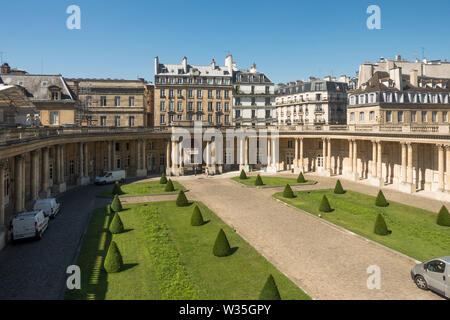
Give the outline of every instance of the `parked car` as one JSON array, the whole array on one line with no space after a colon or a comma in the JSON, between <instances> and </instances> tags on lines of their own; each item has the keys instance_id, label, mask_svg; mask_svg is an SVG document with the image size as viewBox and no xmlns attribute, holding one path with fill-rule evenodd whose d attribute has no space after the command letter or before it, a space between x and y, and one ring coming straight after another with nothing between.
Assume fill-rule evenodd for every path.
<instances>
[{"instance_id":1,"label":"parked car","mask_svg":"<svg viewBox=\"0 0 450 320\"><path fill-rule=\"evenodd\" d=\"M411 275L415 282L418 287L423 290L431 290L440 294L450 299L450 256L447 257L437 258L424 263L418 264L411 270Z\"/></svg>"},{"instance_id":2,"label":"parked car","mask_svg":"<svg viewBox=\"0 0 450 320\"><path fill-rule=\"evenodd\" d=\"M28 212L21 213L15 217L12 221L11 225L12 229L12 237L14 241L21 239L32 238L41 239L43 234L48 227L49 218L45 216L43 209L38 211Z\"/></svg>"},{"instance_id":3,"label":"parked car","mask_svg":"<svg viewBox=\"0 0 450 320\"><path fill-rule=\"evenodd\" d=\"M33 208L34 211L43 210L46 217L54 218L59 212L60 210L60 204L54 198L51 198L47 199L41 199L36 201Z\"/></svg>"},{"instance_id":4,"label":"parked car","mask_svg":"<svg viewBox=\"0 0 450 320\"><path fill-rule=\"evenodd\" d=\"M95 184L100 184L115 183L115 181L124 182L125 180L126 174L125 170L116 170L114 171L106 171L103 176L99 176L95 177Z\"/></svg>"}]
</instances>

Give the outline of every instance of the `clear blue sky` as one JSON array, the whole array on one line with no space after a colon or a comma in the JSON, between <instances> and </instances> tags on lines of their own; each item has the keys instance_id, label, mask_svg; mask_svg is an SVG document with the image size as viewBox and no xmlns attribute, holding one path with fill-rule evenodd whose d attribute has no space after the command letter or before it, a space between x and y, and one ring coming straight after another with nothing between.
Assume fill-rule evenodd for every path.
<instances>
[{"instance_id":1,"label":"clear blue sky","mask_svg":"<svg viewBox=\"0 0 450 320\"><path fill-rule=\"evenodd\" d=\"M247 68L255 61L259 70L265 72L275 83L306 79L310 76L340 75L345 74L353 76L361 62L374 61L380 57L394 57L397 53L410 60L422 55L422 46L428 59L450 59L450 50L448 14L450 10L450 1L436 0L421 1L411 0L368 1L364 0L280 1L234 1L193 0L189 1L85 0L26 0L20 1L2 1L0 25L0 51L6 52L3 59L13 67L23 68L31 73L63 74L68 77L105 77L134 79L138 76L153 82L154 57L158 55L162 63L180 63L183 56L187 56L190 64L209 64L212 58L223 65L226 53L231 53L240 68ZM66 8L72 4L80 5L82 16L82 30L66 29ZM381 7L382 30L368 30L366 26L367 15L366 10L371 3Z\"/></svg>"}]
</instances>

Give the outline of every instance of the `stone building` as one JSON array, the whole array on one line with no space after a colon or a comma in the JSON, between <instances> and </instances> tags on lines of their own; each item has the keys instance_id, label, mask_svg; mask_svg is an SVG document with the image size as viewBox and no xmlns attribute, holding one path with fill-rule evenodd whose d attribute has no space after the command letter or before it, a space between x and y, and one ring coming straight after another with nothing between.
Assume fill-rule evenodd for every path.
<instances>
[{"instance_id":1,"label":"stone building","mask_svg":"<svg viewBox=\"0 0 450 320\"><path fill-rule=\"evenodd\" d=\"M273 82L263 73L257 71L255 64L249 70L240 70L233 72L233 105L234 119L233 123L238 127L240 126L263 127L277 124L276 123L275 95Z\"/></svg>"},{"instance_id":2,"label":"stone building","mask_svg":"<svg viewBox=\"0 0 450 320\"><path fill-rule=\"evenodd\" d=\"M109 127L140 127L145 126L147 121L148 99L147 95L148 89L147 84L144 79L130 80L102 79L65 79L79 101L82 121L83 125Z\"/></svg>"},{"instance_id":3,"label":"stone building","mask_svg":"<svg viewBox=\"0 0 450 320\"><path fill-rule=\"evenodd\" d=\"M230 54L225 61L225 66L219 66L213 59L210 65L205 66L201 65L189 65L185 56L180 64L161 64L158 57L155 58L154 122L155 126L168 126L185 121L204 121L207 125L222 126L230 126L232 122L232 58Z\"/></svg>"},{"instance_id":4,"label":"stone building","mask_svg":"<svg viewBox=\"0 0 450 320\"><path fill-rule=\"evenodd\" d=\"M346 124L347 83L335 80L328 77L322 80L311 77L309 82L298 81L285 84L279 84L276 91L277 96L275 100L276 106L277 119L279 125L313 125L336 124ZM342 81L346 80L342 77Z\"/></svg>"},{"instance_id":5,"label":"stone building","mask_svg":"<svg viewBox=\"0 0 450 320\"><path fill-rule=\"evenodd\" d=\"M39 113L34 105L26 95L23 89L19 86L5 85L0 83L0 127L27 126L35 126L40 125Z\"/></svg>"}]
</instances>

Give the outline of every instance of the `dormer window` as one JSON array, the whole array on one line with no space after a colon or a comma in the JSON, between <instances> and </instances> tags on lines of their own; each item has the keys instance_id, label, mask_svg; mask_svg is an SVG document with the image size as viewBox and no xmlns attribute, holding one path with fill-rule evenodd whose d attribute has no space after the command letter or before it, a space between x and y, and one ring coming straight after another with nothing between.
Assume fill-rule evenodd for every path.
<instances>
[{"instance_id":1,"label":"dormer window","mask_svg":"<svg viewBox=\"0 0 450 320\"><path fill-rule=\"evenodd\" d=\"M51 86L48 88L49 92L49 99L54 100L61 100L61 89L59 87L55 86Z\"/></svg>"}]
</instances>

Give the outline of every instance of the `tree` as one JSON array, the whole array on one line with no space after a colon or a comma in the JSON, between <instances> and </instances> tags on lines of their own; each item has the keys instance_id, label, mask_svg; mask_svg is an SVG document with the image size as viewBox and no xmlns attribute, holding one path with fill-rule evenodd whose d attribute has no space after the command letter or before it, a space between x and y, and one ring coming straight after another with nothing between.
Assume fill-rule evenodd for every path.
<instances>
[{"instance_id":1,"label":"tree","mask_svg":"<svg viewBox=\"0 0 450 320\"><path fill-rule=\"evenodd\" d=\"M304 177L303 173L301 171L297 179L298 184L299 183L305 183L307 182L305 178Z\"/></svg>"},{"instance_id":2,"label":"tree","mask_svg":"<svg viewBox=\"0 0 450 320\"><path fill-rule=\"evenodd\" d=\"M438 214L437 220L437 224L443 226L450 226L450 215L446 207L446 206L443 205Z\"/></svg>"},{"instance_id":3,"label":"tree","mask_svg":"<svg viewBox=\"0 0 450 320\"><path fill-rule=\"evenodd\" d=\"M382 214L378 214L378 216L377 216L374 228L374 233L380 235L384 236L389 234L389 230L388 229L384 218Z\"/></svg>"},{"instance_id":4,"label":"tree","mask_svg":"<svg viewBox=\"0 0 450 320\"><path fill-rule=\"evenodd\" d=\"M119 212L123 210L120 199L119 199L118 195L115 195L111 205L111 209L115 212Z\"/></svg>"},{"instance_id":5,"label":"tree","mask_svg":"<svg viewBox=\"0 0 450 320\"><path fill-rule=\"evenodd\" d=\"M288 198L293 198L295 197L293 192L289 184L288 183L285 187L285 188L283 192L283 197Z\"/></svg>"},{"instance_id":6,"label":"tree","mask_svg":"<svg viewBox=\"0 0 450 320\"><path fill-rule=\"evenodd\" d=\"M244 180L248 179L248 178L244 170L243 168L240 174L240 180Z\"/></svg>"},{"instance_id":7,"label":"tree","mask_svg":"<svg viewBox=\"0 0 450 320\"><path fill-rule=\"evenodd\" d=\"M191 218L191 226L201 226L205 223L202 215L200 210L197 205L194 208Z\"/></svg>"},{"instance_id":8,"label":"tree","mask_svg":"<svg viewBox=\"0 0 450 320\"><path fill-rule=\"evenodd\" d=\"M269 275L269 276L260 294L259 299L260 300L281 300L281 297L278 289L274 279L272 275Z\"/></svg>"},{"instance_id":9,"label":"tree","mask_svg":"<svg viewBox=\"0 0 450 320\"><path fill-rule=\"evenodd\" d=\"M166 192L171 192L175 191L175 189L173 183L171 179L170 178L166 184L165 189Z\"/></svg>"},{"instance_id":10,"label":"tree","mask_svg":"<svg viewBox=\"0 0 450 320\"><path fill-rule=\"evenodd\" d=\"M255 186L262 186L264 185L262 179L260 175L258 174L256 179L255 182Z\"/></svg>"},{"instance_id":11,"label":"tree","mask_svg":"<svg viewBox=\"0 0 450 320\"><path fill-rule=\"evenodd\" d=\"M123 194L123 190L122 192L120 185L118 181L116 181L113 188L112 193L113 197L115 195L121 195Z\"/></svg>"},{"instance_id":12,"label":"tree","mask_svg":"<svg viewBox=\"0 0 450 320\"><path fill-rule=\"evenodd\" d=\"M167 179L165 173L162 173L160 180L159 184L160 183L161 184L165 184L167 183Z\"/></svg>"},{"instance_id":13,"label":"tree","mask_svg":"<svg viewBox=\"0 0 450 320\"><path fill-rule=\"evenodd\" d=\"M377 196L375 203L376 206L381 207L387 207L388 205L388 203L382 191L380 190Z\"/></svg>"},{"instance_id":14,"label":"tree","mask_svg":"<svg viewBox=\"0 0 450 320\"><path fill-rule=\"evenodd\" d=\"M113 234L118 234L123 232L124 231L124 227L120 217L118 213L116 212L114 215L113 219L109 227L109 231Z\"/></svg>"},{"instance_id":15,"label":"tree","mask_svg":"<svg viewBox=\"0 0 450 320\"><path fill-rule=\"evenodd\" d=\"M177 206L180 207L188 206L189 204L189 203L183 191L184 190L180 190L180 191L177 198L176 203Z\"/></svg>"},{"instance_id":16,"label":"tree","mask_svg":"<svg viewBox=\"0 0 450 320\"><path fill-rule=\"evenodd\" d=\"M213 248L213 254L218 257L222 257L229 256L231 253L231 248L229 244L228 240L223 230L224 229L221 229L218 234Z\"/></svg>"},{"instance_id":17,"label":"tree","mask_svg":"<svg viewBox=\"0 0 450 320\"><path fill-rule=\"evenodd\" d=\"M118 272L122 269L123 263L122 257L120 252L115 241L112 241L109 247L104 263L104 268L106 272L110 273L114 273Z\"/></svg>"},{"instance_id":18,"label":"tree","mask_svg":"<svg viewBox=\"0 0 450 320\"><path fill-rule=\"evenodd\" d=\"M334 192L336 194L344 194L345 192L345 190L344 190L340 181L341 180L338 180L335 187Z\"/></svg>"},{"instance_id":19,"label":"tree","mask_svg":"<svg viewBox=\"0 0 450 320\"><path fill-rule=\"evenodd\" d=\"M321 201L319 209L322 212L331 212L332 210L332 209L328 200L328 198L324 195Z\"/></svg>"}]
</instances>

